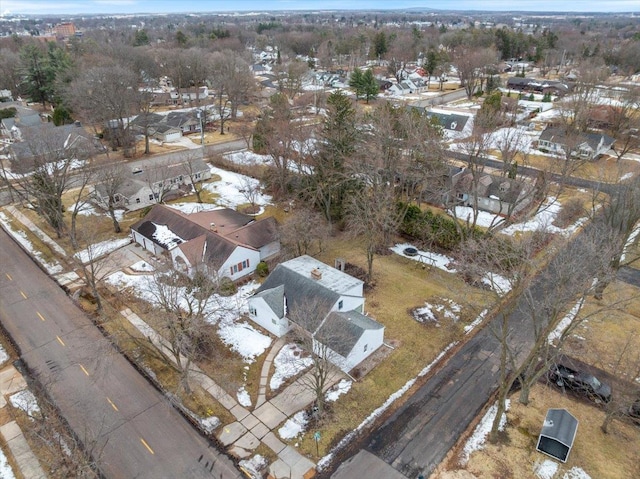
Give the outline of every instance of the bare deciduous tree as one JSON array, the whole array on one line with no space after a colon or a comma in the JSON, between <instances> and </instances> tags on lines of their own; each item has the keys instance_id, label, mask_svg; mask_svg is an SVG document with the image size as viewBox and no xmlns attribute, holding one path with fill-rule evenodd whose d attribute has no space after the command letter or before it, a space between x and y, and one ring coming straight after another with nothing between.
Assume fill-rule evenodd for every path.
<instances>
[{"instance_id":1,"label":"bare deciduous tree","mask_svg":"<svg viewBox=\"0 0 640 479\"><path fill-rule=\"evenodd\" d=\"M216 311L220 311L222 307L216 294L219 289L219 282L215 279L208 277L206 265L202 265L190 278L171 269L159 268L148 279L148 290L152 296L158 309L154 323L157 332L163 336L170 352L172 361L177 369L180 379L179 387L188 393L190 392L189 375L192 363L204 357L209 343L208 336L210 332L207 326L206 317Z\"/></svg>"},{"instance_id":2,"label":"bare deciduous tree","mask_svg":"<svg viewBox=\"0 0 640 479\"><path fill-rule=\"evenodd\" d=\"M285 250L293 257L312 253L312 247L317 248L313 251L320 252L323 250L323 244L330 234L330 226L323 216L312 210L303 209L297 209L287 217L282 226L280 232L281 235L280 240Z\"/></svg>"}]
</instances>

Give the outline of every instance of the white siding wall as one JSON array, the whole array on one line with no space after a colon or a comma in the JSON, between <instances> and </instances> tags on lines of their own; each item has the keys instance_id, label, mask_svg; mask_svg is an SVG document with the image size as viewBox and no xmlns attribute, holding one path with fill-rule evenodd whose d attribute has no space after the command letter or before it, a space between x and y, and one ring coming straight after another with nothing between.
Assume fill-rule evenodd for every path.
<instances>
[{"instance_id":1,"label":"white siding wall","mask_svg":"<svg viewBox=\"0 0 640 479\"><path fill-rule=\"evenodd\" d=\"M290 328L289 321L285 318L279 318L275 315L270 307L266 303L263 298L257 297L251 297L248 301L250 311L255 307L256 314L254 315L250 314L250 318L259 325L273 334L278 337L281 337L287 333Z\"/></svg>"},{"instance_id":2,"label":"white siding wall","mask_svg":"<svg viewBox=\"0 0 640 479\"><path fill-rule=\"evenodd\" d=\"M250 249L240 246L238 246L221 267L218 273L220 277L225 276L231 278L233 281L252 273L260 261L260 255L259 251ZM233 273L231 269L233 266L241 263L249 259L249 264L248 268L244 268L240 271Z\"/></svg>"},{"instance_id":3,"label":"white siding wall","mask_svg":"<svg viewBox=\"0 0 640 479\"><path fill-rule=\"evenodd\" d=\"M142 235L137 232L132 230L131 232L134 242L135 242L143 246L143 248L149 251L155 255L159 255L165 250L159 246L152 241L146 238Z\"/></svg>"},{"instance_id":4,"label":"white siding wall","mask_svg":"<svg viewBox=\"0 0 640 479\"><path fill-rule=\"evenodd\" d=\"M363 297L345 296L341 296L339 300L332 306L332 311L349 311L356 310L360 312L364 312L364 303L365 299ZM341 300L343 303L342 308L338 307Z\"/></svg>"},{"instance_id":5,"label":"white siding wall","mask_svg":"<svg viewBox=\"0 0 640 479\"><path fill-rule=\"evenodd\" d=\"M350 353L345 360L343 371L347 372L355 367L383 344L384 336L384 328L376 330L369 330L365 331ZM365 352L365 344L367 348Z\"/></svg>"}]
</instances>

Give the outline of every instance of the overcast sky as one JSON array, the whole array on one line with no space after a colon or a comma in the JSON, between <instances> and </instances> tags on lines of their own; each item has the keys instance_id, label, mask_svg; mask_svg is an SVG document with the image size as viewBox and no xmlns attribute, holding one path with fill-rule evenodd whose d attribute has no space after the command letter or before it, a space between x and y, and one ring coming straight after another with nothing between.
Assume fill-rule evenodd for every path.
<instances>
[{"instance_id":1,"label":"overcast sky","mask_svg":"<svg viewBox=\"0 0 640 479\"><path fill-rule=\"evenodd\" d=\"M640 0L574 0L569 2L554 0L439 0L396 0L392 2L385 0L273 0L269 1L249 0L224 1L220 0L191 0L187 2L175 0L0 0L0 13L46 14L107 13L158 13L197 12L269 10L356 9L395 9L417 7L427 7L439 9L506 11L516 8L520 11L620 12L640 12Z\"/></svg>"}]
</instances>

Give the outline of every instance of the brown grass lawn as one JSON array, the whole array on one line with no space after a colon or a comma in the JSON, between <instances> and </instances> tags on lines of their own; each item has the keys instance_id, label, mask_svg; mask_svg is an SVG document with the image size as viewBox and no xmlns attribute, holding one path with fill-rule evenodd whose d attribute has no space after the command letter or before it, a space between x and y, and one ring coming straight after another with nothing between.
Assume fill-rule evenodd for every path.
<instances>
[{"instance_id":1,"label":"brown grass lawn","mask_svg":"<svg viewBox=\"0 0 640 479\"><path fill-rule=\"evenodd\" d=\"M606 413L594 405L565 394L550 385L538 384L532 389L530 406L523 406L517 402L518 395L514 394L511 399L511 410L507 413L508 423L504 440L496 445L488 444L484 450L474 453L465 469L479 478L492 477L535 477L533 469L547 457L535 451L538 436L547 408L565 408L578 418L579 424L575 445L566 465L561 465L556 477L560 477L573 466L581 467L593 478L623 478L640 477L640 427L616 419L609 428L609 434L604 434L600 429ZM581 314L588 319L578 327L564 345L563 352L601 369L633 384L640 371L640 289L618 281L609 285L601 302L589 297ZM441 468L450 471L457 469L458 456L454 455L449 463ZM452 477L443 472L435 476L440 479ZM617 391L614 386L614 400Z\"/></svg>"},{"instance_id":2,"label":"brown grass lawn","mask_svg":"<svg viewBox=\"0 0 640 479\"><path fill-rule=\"evenodd\" d=\"M637 175L640 170L640 163L629 160L623 160L619 162L613 157L606 156L594 161L583 164L573 174L573 176L597 181L601 181L609 183L617 183L621 177L628 173L633 173ZM560 172L564 160L560 158L555 158L542 155L531 154L526 157L526 163L520 155L515 159L521 164L545 171ZM499 158L500 154L497 150L491 152Z\"/></svg>"},{"instance_id":3,"label":"brown grass lawn","mask_svg":"<svg viewBox=\"0 0 640 479\"><path fill-rule=\"evenodd\" d=\"M396 348L393 353L361 380L353 384L350 393L338 399L331 416L320 427L323 439L320 443L320 456L326 454L334 443L359 424L376 408L433 360L446 345L461 337L462 325L476 318L476 313L470 308L462 311L463 320L457 324L443 320L441 327L420 324L410 316L409 311L424 304L427 299L432 303L440 303L439 298L449 298L464 306L464 296L480 297L476 291L461 282L454 276L436 269L423 269L414 261L392 254L377 257L374 262L375 288L365 292L365 308L368 314L385 325L385 342L393 344ZM357 242L343 236L334 238L317 258L332 266L336 257L344 257L346 261L364 268L366 264L365 258ZM311 434L306 434L300 445L302 452L316 456L316 447Z\"/></svg>"},{"instance_id":4,"label":"brown grass lawn","mask_svg":"<svg viewBox=\"0 0 640 479\"><path fill-rule=\"evenodd\" d=\"M507 414L508 423L503 440L495 445L487 443L484 450L473 453L466 467L457 465L458 456L454 456L447 467L441 468L452 470L463 468L478 478L535 478L535 467L549 457L535 450L539 433L548 408L565 408L578 419L579 423L573 448L566 464L559 464L559 472L553 477L562 478L564 473L573 467L581 468L594 479L615 479L640 477L640 428L625 423L615 422L608 435L603 433L599 429L605 413L591 404L578 401L551 387L539 384L531 390L531 401L527 407L517 403L517 393L511 399L511 407ZM434 476L439 479L451 477L441 471Z\"/></svg>"},{"instance_id":5,"label":"brown grass lawn","mask_svg":"<svg viewBox=\"0 0 640 479\"><path fill-rule=\"evenodd\" d=\"M640 289L615 280L606 290L602 301L597 301L592 298L585 304L584 314L588 315L588 320L578 326L566 343L565 348L566 353L617 376L632 382L640 376ZM640 394L640 385L638 389Z\"/></svg>"}]
</instances>

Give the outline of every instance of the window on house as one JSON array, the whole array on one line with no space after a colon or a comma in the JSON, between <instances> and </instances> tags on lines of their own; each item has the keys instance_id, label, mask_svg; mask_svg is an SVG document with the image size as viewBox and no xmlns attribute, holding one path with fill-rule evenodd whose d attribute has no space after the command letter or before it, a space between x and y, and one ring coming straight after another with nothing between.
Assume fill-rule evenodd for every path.
<instances>
[{"instance_id":1,"label":"window on house","mask_svg":"<svg viewBox=\"0 0 640 479\"><path fill-rule=\"evenodd\" d=\"M368 349L368 344L365 344L364 347L364 351L365 353Z\"/></svg>"},{"instance_id":2,"label":"window on house","mask_svg":"<svg viewBox=\"0 0 640 479\"><path fill-rule=\"evenodd\" d=\"M276 319L272 318L272 322L273 324L277 324L277 323Z\"/></svg>"},{"instance_id":3,"label":"window on house","mask_svg":"<svg viewBox=\"0 0 640 479\"><path fill-rule=\"evenodd\" d=\"M150 201L153 200L154 197L153 194L149 194L149 199Z\"/></svg>"},{"instance_id":4,"label":"window on house","mask_svg":"<svg viewBox=\"0 0 640 479\"><path fill-rule=\"evenodd\" d=\"M141 201L140 198L136 198L136 202L138 205Z\"/></svg>"},{"instance_id":5,"label":"window on house","mask_svg":"<svg viewBox=\"0 0 640 479\"><path fill-rule=\"evenodd\" d=\"M232 274L234 274L238 272L238 265L233 265L232 270Z\"/></svg>"},{"instance_id":6,"label":"window on house","mask_svg":"<svg viewBox=\"0 0 640 479\"><path fill-rule=\"evenodd\" d=\"M343 300L340 300L338 303L338 309L341 310L343 309Z\"/></svg>"},{"instance_id":7,"label":"window on house","mask_svg":"<svg viewBox=\"0 0 640 479\"><path fill-rule=\"evenodd\" d=\"M254 306L250 305L249 307L249 311L250 315L255 316L256 316L257 312Z\"/></svg>"}]
</instances>

